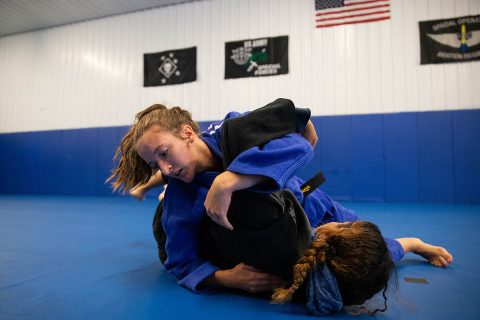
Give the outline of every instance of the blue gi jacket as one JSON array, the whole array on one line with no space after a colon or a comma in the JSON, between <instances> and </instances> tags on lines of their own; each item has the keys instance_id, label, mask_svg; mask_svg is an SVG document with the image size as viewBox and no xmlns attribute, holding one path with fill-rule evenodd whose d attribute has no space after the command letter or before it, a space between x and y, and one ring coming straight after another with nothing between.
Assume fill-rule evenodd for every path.
<instances>
[{"instance_id":1,"label":"blue gi jacket","mask_svg":"<svg viewBox=\"0 0 480 320\"><path fill-rule=\"evenodd\" d=\"M169 179L169 183L164 200L164 211L162 217L162 223L167 236L166 249L168 258L165 263L165 268L176 276L179 284L197 292L199 283L219 269L218 267L200 257L198 235L200 222L206 213L204 206L204 202L209 189L215 178L220 172L205 172L197 174L193 182L188 184L173 178ZM312 227L332 221L340 222L357 220L358 218L354 212L343 207L324 193L318 189L311 193L308 197L304 198L300 186L305 182L295 176L296 172L306 164L313 157L313 150L309 143L299 134L293 133L271 141L261 147L253 147L243 152L234 159L226 169L230 171L243 174L252 174L265 176L269 178L268 190L264 189L258 192L269 192L285 189L291 190L304 208ZM200 136L210 149L215 157L223 160L220 144L222 122L214 123L204 132ZM400 253L401 246L394 240L386 239L394 261L399 260L403 254L403 249ZM224 120L239 116L238 112L230 112Z\"/></svg>"}]
</instances>

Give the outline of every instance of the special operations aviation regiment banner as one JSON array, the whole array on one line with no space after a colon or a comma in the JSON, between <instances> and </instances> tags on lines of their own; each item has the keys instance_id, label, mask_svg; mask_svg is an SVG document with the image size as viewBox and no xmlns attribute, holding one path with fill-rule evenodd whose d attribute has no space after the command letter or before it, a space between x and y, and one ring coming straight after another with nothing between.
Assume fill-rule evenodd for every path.
<instances>
[{"instance_id":1,"label":"special operations aviation regiment banner","mask_svg":"<svg viewBox=\"0 0 480 320\"><path fill-rule=\"evenodd\" d=\"M427 21L419 22L420 31L421 53L421 64L460 62L476 60L480 60L480 15L475 16L469 16L447 19Z\"/></svg>"},{"instance_id":2,"label":"special operations aviation regiment banner","mask_svg":"<svg viewBox=\"0 0 480 320\"><path fill-rule=\"evenodd\" d=\"M288 74L288 36L278 36L280 37L267 38L251 39L225 43L225 79L250 77L271 76L275 75Z\"/></svg>"}]
</instances>

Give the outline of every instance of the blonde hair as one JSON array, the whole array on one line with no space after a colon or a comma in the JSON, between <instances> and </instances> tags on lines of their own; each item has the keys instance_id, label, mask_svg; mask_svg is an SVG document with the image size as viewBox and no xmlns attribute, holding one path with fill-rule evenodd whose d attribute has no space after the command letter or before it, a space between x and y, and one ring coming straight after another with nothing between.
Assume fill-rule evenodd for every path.
<instances>
[{"instance_id":1,"label":"blonde hair","mask_svg":"<svg viewBox=\"0 0 480 320\"><path fill-rule=\"evenodd\" d=\"M336 278L344 305L361 305L375 294L383 289L384 307L371 312L365 308L370 315L379 311L383 312L387 309L386 300L386 292L390 276L394 270L394 265L389 253L386 243L377 226L371 222L357 221L347 227L340 233L332 233L328 230L316 229L315 239L310 246L299 259L293 269L293 284L288 288L281 288L275 289L272 298L272 302L280 304L290 301L294 293L305 281L310 273L318 264L326 263Z\"/></svg>"},{"instance_id":2,"label":"blonde hair","mask_svg":"<svg viewBox=\"0 0 480 320\"><path fill-rule=\"evenodd\" d=\"M121 143L116 152L114 157L114 161L118 159L118 164L116 168L112 170L112 175L105 181L111 183L114 192L118 190L124 192L147 182L156 171L152 168L140 157L135 148L136 144L142 135L153 125L157 125L164 130L178 136L183 124L191 126L195 133L199 134L199 127L197 123L193 121L190 112L178 107L168 108L164 105L160 104L155 104L147 108L136 114L134 123L122 139Z\"/></svg>"}]
</instances>

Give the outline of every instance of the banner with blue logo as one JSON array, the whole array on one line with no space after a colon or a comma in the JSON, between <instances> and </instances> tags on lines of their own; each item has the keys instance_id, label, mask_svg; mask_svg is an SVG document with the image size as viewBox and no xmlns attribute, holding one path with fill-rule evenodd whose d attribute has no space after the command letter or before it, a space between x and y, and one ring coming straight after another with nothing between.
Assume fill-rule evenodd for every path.
<instances>
[{"instance_id":1,"label":"banner with blue logo","mask_svg":"<svg viewBox=\"0 0 480 320\"><path fill-rule=\"evenodd\" d=\"M421 64L447 63L480 60L480 15L468 16L446 19L419 22L420 32L421 56Z\"/></svg>"}]
</instances>

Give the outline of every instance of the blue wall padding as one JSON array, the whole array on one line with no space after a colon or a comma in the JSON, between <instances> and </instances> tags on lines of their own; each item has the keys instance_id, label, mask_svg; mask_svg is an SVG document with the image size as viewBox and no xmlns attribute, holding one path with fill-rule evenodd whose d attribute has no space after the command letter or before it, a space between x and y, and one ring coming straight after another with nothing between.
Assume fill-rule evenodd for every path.
<instances>
[{"instance_id":1,"label":"blue wall padding","mask_svg":"<svg viewBox=\"0 0 480 320\"><path fill-rule=\"evenodd\" d=\"M59 172L62 156L60 147L62 138L58 131L45 131L41 132L26 134L17 134L17 139L28 139L28 143L16 145L28 153L26 158L19 159L19 161L25 169L22 173L23 177L18 182L18 188L23 189L23 193L40 194L45 193L50 194L59 192L63 177ZM16 174L15 170L12 174Z\"/></svg>"},{"instance_id":2,"label":"blue wall padding","mask_svg":"<svg viewBox=\"0 0 480 320\"><path fill-rule=\"evenodd\" d=\"M352 153L353 183L352 187L353 193L353 201L357 201L362 202L366 201L371 202L380 202L384 200L384 184L385 180L384 171L385 166L384 159L383 115L363 115L352 117Z\"/></svg>"},{"instance_id":3,"label":"blue wall padding","mask_svg":"<svg viewBox=\"0 0 480 320\"><path fill-rule=\"evenodd\" d=\"M298 173L305 179L314 175L317 171L322 170L327 180L321 188L340 201L480 203L480 110L454 111L313 117L319 139L313 160ZM121 138L128 131L128 126L115 127L0 134L0 193L50 194L111 195L111 188L104 183L112 168L112 158ZM199 124L204 131L209 123L203 122ZM156 195L158 190L150 194Z\"/></svg>"},{"instance_id":4,"label":"blue wall padding","mask_svg":"<svg viewBox=\"0 0 480 320\"><path fill-rule=\"evenodd\" d=\"M63 174L63 178L60 185L64 193L69 194L81 194L83 193L91 195L96 193L96 180L97 168L96 168L98 148L98 129L80 129L63 131L62 137L61 148L63 153L60 169ZM79 173L75 170L78 166Z\"/></svg>"},{"instance_id":5,"label":"blue wall padding","mask_svg":"<svg viewBox=\"0 0 480 320\"><path fill-rule=\"evenodd\" d=\"M421 113L417 115L418 141L418 174L419 196L419 202L454 202L455 197L454 190L454 181L452 137L452 128L451 113L441 112L436 113Z\"/></svg>"},{"instance_id":6,"label":"blue wall padding","mask_svg":"<svg viewBox=\"0 0 480 320\"><path fill-rule=\"evenodd\" d=\"M412 113L401 113L399 114L388 114L384 116L384 147L385 169L385 202L418 202L418 151L416 114Z\"/></svg>"},{"instance_id":7,"label":"blue wall padding","mask_svg":"<svg viewBox=\"0 0 480 320\"><path fill-rule=\"evenodd\" d=\"M330 194L335 193L336 200L347 201L352 199L352 180L353 176L352 165L352 151L351 116L342 116L340 117L326 117L320 118L319 129L317 133L319 137L319 147L317 152L320 156L320 165L313 169L321 169L326 177L328 177L329 183L324 186L324 191ZM304 175L308 176L308 172Z\"/></svg>"},{"instance_id":8,"label":"blue wall padding","mask_svg":"<svg viewBox=\"0 0 480 320\"><path fill-rule=\"evenodd\" d=\"M478 203L480 198L480 109L473 111L461 111L453 113L453 143L454 165L454 183L456 202L461 203L469 203L473 202Z\"/></svg>"},{"instance_id":9,"label":"blue wall padding","mask_svg":"<svg viewBox=\"0 0 480 320\"><path fill-rule=\"evenodd\" d=\"M99 128L97 132L98 132L98 148L97 161L96 184L96 194L103 195L107 195L111 194L110 188L105 188L104 183L109 176L113 167L113 161L112 159L120 140L117 133L120 129L114 130L111 128Z\"/></svg>"}]
</instances>

